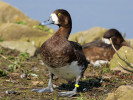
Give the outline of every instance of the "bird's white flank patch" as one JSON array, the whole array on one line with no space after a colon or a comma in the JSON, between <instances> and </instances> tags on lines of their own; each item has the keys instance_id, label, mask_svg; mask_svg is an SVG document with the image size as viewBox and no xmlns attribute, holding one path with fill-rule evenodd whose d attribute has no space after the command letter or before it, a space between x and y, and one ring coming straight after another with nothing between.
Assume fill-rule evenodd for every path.
<instances>
[{"instance_id":1,"label":"bird's white flank patch","mask_svg":"<svg viewBox=\"0 0 133 100\"><path fill-rule=\"evenodd\" d=\"M105 60L96 60L98 61L94 62L93 66L101 66L101 65L109 63L109 61Z\"/></svg>"},{"instance_id":2,"label":"bird's white flank patch","mask_svg":"<svg viewBox=\"0 0 133 100\"><path fill-rule=\"evenodd\" d=\"M55 24L59 24L57 15L54 13L53 12L50 16L52 20L54 23Z\"/></svg>"},{"instance_id":3,"label":"bird's white flank patch","mask_svg":"<svg viewBox=\"0 0 133 100\"><path fill-rule=\"evenodd\" d=\"M80 75L82 71L82 67L78 65L77 61L72 62L70 65L62 66L64 67L54 68L48 67L49 71L52 72L52 73L60 78L66 79L67 80L71 80L75 78Z\"/></svg>"},{"instance_id":4,"label":"bird's white flank patch","mask_svg":"<svg viewBox=\"0 0 133 100\"><path fill-rule=\"evenodd\" d=\"M107 44L111 44L110 40L105 38L102 38L103 41Z\"/></svg>"}]
</instances>

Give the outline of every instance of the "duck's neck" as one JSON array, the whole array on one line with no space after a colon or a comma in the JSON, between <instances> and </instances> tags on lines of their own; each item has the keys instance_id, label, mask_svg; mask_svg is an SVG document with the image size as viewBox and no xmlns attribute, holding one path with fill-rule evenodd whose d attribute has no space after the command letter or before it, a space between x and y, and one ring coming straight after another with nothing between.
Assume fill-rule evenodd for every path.
<instances>
[{"instance_id":1,"label":"duck's neck","mask_svg":"<svg viewBox=\"0 0 133 100\"><path fill-rule=\"evenodd\" d=\"M59 26L59 28L57 32L56 32L54 36L58 36L60 38L64 38L68 39L69 36L71 31L72 25L68 25L66 26Z\"/></svg>"},{"instance_id":2,"label":"duck's neck","mask_svg":"<svg viewBox=\"0 0 133 100\"><path fill-rule=\"evenodd\" d=\"M126 41L124 40L118 44L116 44L114 43L115 48L118 50L123 46L127 46L130 47Z\"/></svg>"}]
</instances>

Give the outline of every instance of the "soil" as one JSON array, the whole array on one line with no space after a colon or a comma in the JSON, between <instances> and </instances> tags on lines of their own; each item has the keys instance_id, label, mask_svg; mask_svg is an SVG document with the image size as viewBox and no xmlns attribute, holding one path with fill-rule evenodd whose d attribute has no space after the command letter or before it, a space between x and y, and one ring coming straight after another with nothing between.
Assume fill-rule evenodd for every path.
<instances>
[{"instance_id":1,"label":"soil","mask_svg":"<svg viewBox=\"0 0 133 100\"><path fill-rule=\"evenodd\" d=\"M100 67L95 67L89 66L84 74L84 76L81 80L79 84L78 92L76 96L70 98L64 97L60 97L58 96L58 92L72 90L74 87L74 80L72 83L68 83L68 82L55 76L53 82L57 87L55 88L53 93L41 93L33 92L30 90L37 88L42 88L47 87L49 78L48 75L48 71L46 67L43 64L39 55L38 55L34 57L27 57L26 54L21 55L21 53L15 50L11 50L7 48L4 48L0 47L0 100L69 100L104 100L107 96L108 93L115 91L118 87L122 85L133 84L133 73L125 74L118 71L117 72L111 71L110 70L108 65L104 65Z\"/></svg>"}]
</instances>

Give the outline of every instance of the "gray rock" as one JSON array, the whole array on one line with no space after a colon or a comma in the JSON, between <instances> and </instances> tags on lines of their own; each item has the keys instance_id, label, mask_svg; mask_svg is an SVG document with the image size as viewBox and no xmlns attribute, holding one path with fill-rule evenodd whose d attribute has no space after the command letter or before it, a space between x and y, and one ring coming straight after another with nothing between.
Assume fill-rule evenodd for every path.
<instances>
[{"instance_id":1,"label":"gray rock","mask_svg":"<svg viewBox=\"0 0 133 100\"><path fill-rule=\"evenodd\" d=\"M21 52L27 51L28 54L29 52L30 56L33 56L36 50L35 46L31 43L29 42L15 41L3 41L5 42L0 42L0 45L3 47L11 49L15 49Z\"/></svg>"}]
</instances>

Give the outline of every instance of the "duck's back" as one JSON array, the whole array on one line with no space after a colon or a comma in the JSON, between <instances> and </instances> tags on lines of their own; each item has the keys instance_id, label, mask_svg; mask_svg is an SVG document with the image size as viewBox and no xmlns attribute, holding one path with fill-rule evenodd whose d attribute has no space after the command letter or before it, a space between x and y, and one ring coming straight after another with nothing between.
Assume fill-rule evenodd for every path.
<instances>
[{"instance_id":1,"label":"duck's back","mask_svg":"<svg viewBox=\"0 0 133 100\"><path fill-rule=\"evenodd\" d=\"M112 47L111 45L107 44L103 43L105 42L99 41L95 41L84 45L83 48L83 50L87 59L91 61L89 62L94 62L98 60L106 60L110 61L113 56L113 55L115 52Z\"/></svg>"}]
</instances>

